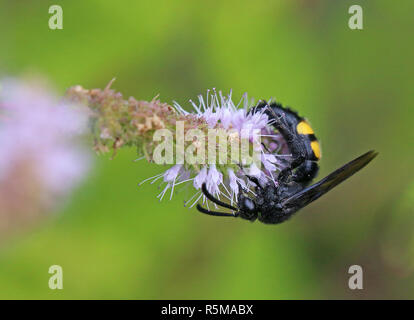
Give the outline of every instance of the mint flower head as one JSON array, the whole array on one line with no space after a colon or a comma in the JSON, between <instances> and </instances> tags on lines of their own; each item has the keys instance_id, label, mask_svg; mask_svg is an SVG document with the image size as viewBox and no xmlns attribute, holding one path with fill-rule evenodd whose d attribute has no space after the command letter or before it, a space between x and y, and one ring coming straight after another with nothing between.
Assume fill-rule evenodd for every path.
<instances>
[{"instance_id":1,"label":"mint flower head","mask_svg":"<svg viewBox=\"0 0 414 320\"><path fill-rule=\"evenodd\" d=\"M91 121L95 144L95 150L101 153L112 152L114 156L121 147L136 147L139 158L164 165L171 165L168 169L141 182L159 183L162 187L157 197L161 200L167 197L171 199L175 190L185 184L191 184L195 190L195 194L185 203L192 208L198 201L209 202L200 190L205 183L209 192L218 198L224 198L233 203L240 192L253 192L253 187L246 175L255 176L262 184L270 183L277 184L276 175L288 164L288 149L281 135L272 128L272 120L262 111L253 113L246 94L236 106L233 102L232 94L224 95L216 90L208 91L206 96L199 96L197 103L190 100L188 108L175 102L171 105L162 102L156 98L151 101L144 101L131 98L125 100L121 94L110 88L111 82L104 90L94 89L89 90L79 86L71 87L66 96L74 101L86 104L91 112Z\"/></svg>"},{"instance_id":2,"label":"mint flower head","mask_svg":"<svg viewBox=\"0 0 414 320\"><path fill-rule=\"evenodd\" d=\"M25 83L14 80L2 80L0 84L0 230L11 228L15 225L28 223L37 217L51 210L63 200L83 178L88 168L88 153L79 145L79 139L85 131L87 120L86 110L77 108L71 103L67 103L57 100L49 90L31 83Z\"/></svg>"},{"instance_id":3,"label":"mint flower head","mask_svg":"<svg viewBox=\"0 0 414 320\"><path fill-rule=\"evenodd\" d=\"M253 162L247 166L244 160L249 157L249 154L242 154L237 163L229 161L219 164L211 162L199 166L199 170L186 170L186 165L175 165L164 173L163 178L166 185L159 196L161 200L167 190L171 188L171 196L175 185L188 181L192 181L194 187L197 191L188 206L193 207L200 199L208 206L208 202L201 190L203 184L205 183L208 191L219 199L222 197L226 198L233 204L242 188L248 192L252 192L250 180L246 179L246 174L257 178L260 182L265 184L269 182L276 184L275 174L284 168L286 162L280 159L277 154L272 153L277 149L286 149L283 137L272 130L271 121L263 111L254 113L250 111L246 93L236 107L232 100L232 94L225 96L221 92L217 92L213 89L212 95L208 91L206 98L200 95L197 104L190 100L194 112L188 112L178 104L174 103L177 112L183 115L196 115L200 122L205 123L210 130L219 128L223 130L224 135L228 137L228 141L232 139L245 139L259 156L259 162Z\"/></svg>"}]
</instances>

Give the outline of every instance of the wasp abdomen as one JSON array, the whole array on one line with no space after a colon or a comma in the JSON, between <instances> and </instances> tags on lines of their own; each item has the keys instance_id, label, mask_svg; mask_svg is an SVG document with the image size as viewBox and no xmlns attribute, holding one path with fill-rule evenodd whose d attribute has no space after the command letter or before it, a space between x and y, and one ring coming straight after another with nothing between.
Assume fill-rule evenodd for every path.
<instances>
[{"instance_id":1,"label":"wasp abdomen","mask_svg":"<svg viewBox=\"0 0 414 320\"><path fill-rule=\"evenodd\" d=\"M321 150L320 145L316 137L312 128L306 120L303 119L297 124L295 129L298 135L303 136L304 144L306 145L307 153L309 160L318 161L321 157Z\"/></svg>"},{"instance_id":2,"label":"wasp abdomen","mask_svg":"<svg viewBox=\"0 0 414 320\"><path fill-rule=\"evenodd\" d=\"M256 110L267 108L266 112L270 118L274 120L273 125L278 132L284 137L292 154L292 158L291 169L296 169L293 177L293 181L306 183L311 181L317 174L319 168L316 162L321 158L321 148L312 128L306 120L298 115L298 113L275 102L267 104L264 100L257 105Z\"/></svg>"}]
</instances>

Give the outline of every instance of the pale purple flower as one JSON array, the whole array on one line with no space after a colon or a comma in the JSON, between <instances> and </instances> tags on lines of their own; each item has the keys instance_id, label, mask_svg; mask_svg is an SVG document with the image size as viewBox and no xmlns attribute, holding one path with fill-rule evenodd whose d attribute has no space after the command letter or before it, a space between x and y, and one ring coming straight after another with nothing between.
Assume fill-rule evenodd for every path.
<instances>
[{"instance_id":1,"label":"pale purple flower","mask_svg":"<svg viewBox=\"0 0 414 320\"><path fill-rule=\"evenodd\" d=\"M16 80L5 80L0 83L0 185L7 188L7 184L12 182L10 175L17 166L27 169L32 176L27 177L27 183L36 184L43 200L53 206L62 197L66 195L84 178L89 166L89 155L79 143L79 139L86 129L87 117L78 107L58 100L47 90L30 83L23 83ZM23 175L26 169L18 171ZM20 184L21 191L26 187ZM37 181L32 181L34 176Z\"/></svg>"},{"instance_id":2,"label":"pale purple flower","mask_svg":"<svg viewBox=\"0 0 414 320\"><path fill-rule=\"evenodd\" d=\"M215 165L213 164L214 165L210 165L206 181L207 190L212 194L214 195L218 195L220 194L220 190L219 188L220 186L223 182L223 174L217 170Z\"/></svg>"},{"instance_id":3,"label":"pale purple flower","mask_svg":"<svg viewBox=\"0 0 414 320\"><path fill-rule=\"evenodd\" d=\"M266 149L259 144L260 160L262 165L260 169L255 163L241 169L242 164L204 164L197 172L187 170L187 175L183 176L184 166L176 165L169 169L164 173L142 181L152 180L152 183L162 178L166 185L158 196L161 200L167 191L171 188L171 199L174 187L187 181L193 181L193 185L197 192L187 202L192 207L201 199L208 205L207 199L201 192L201 188L204 182L209 192L219 198L222 196L232 203L237 200L237 195L241 192L240 186L247 192L252 192L252 183L246 178L247 174L258 178L262 184L271 183L277 184L275 178L280 170L284 168L285 162L281 161L278 154L272 153L282 148L285 144L281 135L274 131L271 125L271 121L263 111L254 113L249 112L249 108L252 104L248 102L246 94L236 107L231 98L231 93L227 96L223 96L221 92L213 90L213 94L207 93L206 99L200 95L198 105L190 100L196 115L206 123L211 128L222 128L226 130L236 130L240 138L247 138L251 143L255 137L254 132L259 131L261 138L266 140ZM186 116L190 113L183 109L178 103L174 102L174 107L179 114Z\"/></svg>"},{"instance_id":4,"label":"pale purple flower","mask_svg":"<svg viewBox=\"0 0 414 320\"><path fill-rule=\"evenodd\" d=\"M275 164L277 163L277 159L276 159L275 155L271 154L267 154L263 153L262 156L262 162L266 170L270 171L272 172L277 170L277 168Z\"/></svg>"},{"instance_id":5,"label":"pale purple flower","mask_svg":"<svg viewBox=\"0 0 414 320\"><path fill-rule=\"evenodd\" d=\"M164 181L167 182L172 182L177 179L177 177L182 167L183 166L179 164L177 165L176 165L167 170L164 174Z\"/></svg>"},{"instance_id":6,"label":"pale purple flower","mask_svg":"<svg viewBox=\"0 0 414 320\"><path fill-rule=\"evenodd\" d=\"M258 178L260 178L262 174L262 172L257 166L255 163L252 163L249 169L248 175L249 174L251 176Z\"/></svg>"},{"instance_id":7,"label":"pale purple flower","mask_svg":"<svg viewBox=\"0 0 414 320\"><path fill-rule=\"evenodd\" d=\"M239 186L242 188L246 188L246 184L245 184L244 180L236 176L236 175L232 169L228 169L229 183L230 190L232 191L231 197L231 201L233 204L233 198L234 200L238 199L236 198L240 190L239 191Z\"/></svg>"},{"instance_id":8,"label":"pale purple flower","mask_svg":"<svg viewBox=\"0 0 414 320\"><path fill-rule=\"evenodd\" d=\"M207 178L207 167L203 167L194 179L194 183L193 184L196 190L197 188L197 190L201 189L203 183L205 183Z\"/></svg>"}]
</instances>

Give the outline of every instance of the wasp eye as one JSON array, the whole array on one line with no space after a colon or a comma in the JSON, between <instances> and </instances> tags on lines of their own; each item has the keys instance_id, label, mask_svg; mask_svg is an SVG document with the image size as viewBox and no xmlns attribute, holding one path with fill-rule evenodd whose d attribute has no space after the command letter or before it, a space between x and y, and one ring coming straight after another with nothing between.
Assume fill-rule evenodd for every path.
<instances>
[{"instance_id":1,"label":"wasp eye","mask_svg":"<svg viewBox=\"0 0 414 320\"><path fill-rule=\"evenodd\" d=\"M255 211L255 204L251 199L247 198L245 198L244 201L244 208L249 211Z\"/></svg>"}]
</instances>

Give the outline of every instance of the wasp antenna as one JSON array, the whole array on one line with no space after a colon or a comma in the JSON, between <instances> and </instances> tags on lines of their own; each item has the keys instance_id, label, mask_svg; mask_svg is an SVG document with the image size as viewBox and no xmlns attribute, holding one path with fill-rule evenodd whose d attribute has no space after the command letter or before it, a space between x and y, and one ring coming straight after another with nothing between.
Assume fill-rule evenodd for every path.
<instances>
[{"instance_id":1,"label":"wasp antenna","mask_svg":"<svg viewBox=\"0 0 414 320\"><path fill-rule=\"evenodd\" d=\"M202 191L203 193L209 200L218 205L232 210L234 211L238 211L238 209L228 204L217 199L212 195L208 192L207 188L205 183L203 183L202 187Z\"/></svg>"},{"instance_id":2,"label":"wasp antenna","mask_svg":"<svg viewBox=\"0 0 414 320\"><path fill-rule=\"evenodd\" d=\"M197 208L200 212L205 214L214 216L229 217L237 217L238 215L238 213L234 214L224 213L223 212L211 211L204 208L199 204L197 204Z\"/></svg>"}]
</instances>

